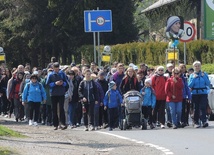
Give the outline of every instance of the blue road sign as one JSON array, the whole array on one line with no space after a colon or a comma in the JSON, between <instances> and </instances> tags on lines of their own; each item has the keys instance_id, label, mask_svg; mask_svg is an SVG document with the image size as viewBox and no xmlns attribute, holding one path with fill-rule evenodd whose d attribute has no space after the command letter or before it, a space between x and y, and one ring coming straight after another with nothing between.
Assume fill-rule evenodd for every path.
<instances>
[{"instance_id":1,"label":"blue road sign","mask_svg":"<svg viewBox=\"0 0 214 155\"><path fill-rule=\"evenodd\" d=\"M84 11L84 22L85 32L111 32L112 30L112 15L111 10L88 10Z\"/></svg>"}]
</instances>

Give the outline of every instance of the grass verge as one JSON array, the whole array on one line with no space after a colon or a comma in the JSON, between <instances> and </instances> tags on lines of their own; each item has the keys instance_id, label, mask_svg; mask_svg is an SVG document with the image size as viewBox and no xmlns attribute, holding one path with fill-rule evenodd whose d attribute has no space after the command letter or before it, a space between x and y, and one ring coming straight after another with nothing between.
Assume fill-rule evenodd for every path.
<instances>
[{"instance_id":1,"label":"grass verge","mask_svg":"<svg viewBox=\"0 0 214 155\"><path fill-rule=\"evenodd\" d=\"M9 155L13 154L13 152L6 148L0 146L0 155Z\"/></svg>"},{"instance_id":2,"label":"grass verge","mask_svg":"<svg viewBox=\"0 0 214 155\"><path fill-rule=\"evenodd\" d=\"M24 138L25 136L8 128L4 126L0 125L0 136L16 137L19 138Z\"/></svg>"}]
</instances>

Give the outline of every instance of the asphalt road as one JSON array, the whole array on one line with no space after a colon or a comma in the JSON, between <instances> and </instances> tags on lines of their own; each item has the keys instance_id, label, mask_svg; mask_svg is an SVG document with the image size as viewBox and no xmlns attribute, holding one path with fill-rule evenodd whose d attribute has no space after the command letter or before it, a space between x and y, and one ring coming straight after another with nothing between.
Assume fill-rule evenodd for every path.
<instances>
[{"instance_id":1,"label":"asphalt road","mask_svg":"<svg viewBox=\"0 0 214 155\"><path fill-rule=\"evenodd\" d=\"M117 129L111 132L103 130L99 131L110 135L115 136L119 138L126 138L131 141L136 141L136 143L140 143L140 142L151 147L153 147L160 150L166 154L184 155L188 155L192 154L197 155L213 155L214 153L214 122L209 122L209 127L196 129L191 126L185 127L186 128L172 129L166 128L164 129L156 128L152 130L151 129L145 130L135 129L123 131Z\"/></svg>"}]
</instances>

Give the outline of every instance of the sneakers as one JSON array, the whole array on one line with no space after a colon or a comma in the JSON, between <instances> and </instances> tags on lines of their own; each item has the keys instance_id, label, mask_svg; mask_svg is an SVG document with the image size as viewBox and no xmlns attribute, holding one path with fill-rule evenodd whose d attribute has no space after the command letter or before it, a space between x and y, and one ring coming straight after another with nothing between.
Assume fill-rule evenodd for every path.
<instances>
[{"instance_id":1,"label":"sneakers","mask_svg":"<svg viewBox=\"0 0 214 155\"><path fill-rule=\"evenodd\" d=\"M33 123L34 126L38 126L38 123L36 122Z\"/></svg>"},{"instance_id":2,"label":"sneakers","mask_svg":"<svg viewBox=\"0 0 214 155\"><path fill-rule=\"evenodd\" d=\"M177 129L177 126L175 125L173 125L173 129Z\"/></svg>"},{"instance_id":3,"label":"sneakers","mask_svg":"<svg viewBox=\"0 0 214 155\"><path fill-rule=\"evenodd\" d=\"M167 127L171 128L172 127L172 123L171 122L167 122Z\"/></svg>"},{"instance_id":4,"label":"sneakers","mask_svg":"<svg viewBox=\"0 0 214 155\"><path fill-rule=\"evenodd\" d=\"M200 128L200 125L198 124L194 124L194 128Z\"/></svg>"},{"instance_id":5,"label":"sneakers","mask_svg":"<svg viewBox=\"0 0 214 155\"><path fill-rule=\"evenodd\" d=\"M62 125L61 130L63 130L67 129L67 125Z\"/></svg>"},{"instance_id":6,"label":"sneakers","mask_svg":"<svg viewBox=\"0 0 214 155\"><path fill-rule=\"evenodd\" d=\"M33 125L33 121L31 120L29 120L29 126L32 126Z\"/></svg>"},{"instance_id":7,"label":"sneakers","mask_svg":"<svg viewBox=\"0 0 214 155\"><path fill-rule=\"evenodd\" d=\"M88 128L89 127L85 127L84 131L89 131Z\"/></svg>"},{"instance_id":8,"label":"sneakers","mask_svg":"<svg viewBox=\"0 0 214 155\"><path fill-rule=\"evenodd\" d=\"M203 123L203 128L208 127L209 124L206 122Z\"/></svg>"},{"instance_id":9,"label":"sneakers","mask_svg":"<svg viewBox=\"0 0 214 155\"><path fill-rule=\"evenodd\" d=\"M152 123L150 126L150 129L154 129L155 128Z\"/></svg>"},{"instance_id":10,"label":"sneakers","mask_svg":"<svg viewBox=\"0 0 214 155\"><path fill-rule=\"evenodd\" d=\"M90 131L94 131L95 129L92 125L90 128Z\"/></svg>"},{"instance_id":11,"label":"sneakers","mask_svg":"<svg viewBox=\"0 0 214 155\"><path fill-rule=\"evenodd\" d=\"M95 127L96 132L98 129L98 127Z\"/></svg>"},{"instance_id":12,"label":"sneakers","mask_svg":"<svg viewBox=\"0 0 214 155\"><path fill-rule=\"evenodd\" d=\"M161 129L165 129L165 125L161 124Z\"/></svg>"}]
</instances>

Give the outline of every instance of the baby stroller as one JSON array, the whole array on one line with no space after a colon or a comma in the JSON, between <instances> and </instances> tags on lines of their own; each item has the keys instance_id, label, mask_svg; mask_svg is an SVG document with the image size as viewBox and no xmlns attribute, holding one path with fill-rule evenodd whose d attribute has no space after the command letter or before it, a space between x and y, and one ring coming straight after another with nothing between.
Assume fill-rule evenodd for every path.
<instances>
[{"instance_id":1,"label":"baby stroller","mask_svg":"<svg viewBox=\"0 0 214 155\"><path fill-rule=\"evenodd\" d=\"M130 90L132 91L128 91L125 95L124 93L124 97L123 101L125 106L124 109L121 110L122 114L124 114L124 116L122 120L121 121L121 130L125 130L136 126L141 126L142 131L147 129L147 122L144 118L141 107L142 105L142 94L141 96L140 92L134 90Z\"/></svg>"}]
</instances>

